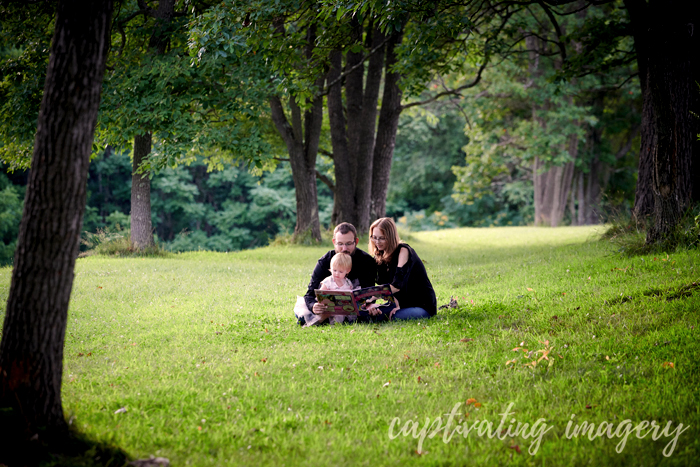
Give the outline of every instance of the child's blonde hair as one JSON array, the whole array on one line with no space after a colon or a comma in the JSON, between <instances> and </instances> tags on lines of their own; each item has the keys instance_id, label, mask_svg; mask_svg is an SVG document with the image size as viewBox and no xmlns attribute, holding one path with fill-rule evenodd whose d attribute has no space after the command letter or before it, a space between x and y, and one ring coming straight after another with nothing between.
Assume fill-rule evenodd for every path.
<instances>
[{"instance_id":1,"label":"child's blonde hair","mask_svg":"<svg viewBox=\"0 0 700 467\"><path fill-rule=\"evenodd\" d=\"M331 267L334 267L338 269L343 269L349 271L352 269L352 260L351 256L345 253L336 253L331 260Z\"/></svg>"}]
</instances>

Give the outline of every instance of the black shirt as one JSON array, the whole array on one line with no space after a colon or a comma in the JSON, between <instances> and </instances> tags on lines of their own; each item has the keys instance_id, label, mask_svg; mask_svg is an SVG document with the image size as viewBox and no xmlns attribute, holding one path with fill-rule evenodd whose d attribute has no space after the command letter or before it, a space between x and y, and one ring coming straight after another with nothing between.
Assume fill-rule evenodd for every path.
<instances>
[{"instance_id":1,"label":"black shirt","mask_svg":"<svg viewBox=\"0 0 700 467\"><path fill-rule=\"evenodd\" d=\"M352 268L347 277L354 285L358 285L363 288L375 285L376 269L376 263L373 257L360 249L356 248L351 256L352 258ZM320 284L322 280L331 275L330 268L331 259L336 254L335 250L331 250L319 259L313 271L309 285L304 299L308 308L311 309L317 300L314 291L320 288Z\"/></svg>"},{"instance_id":2,"label":"black shirt","mask_svg":"<svg viewBox=\"0 0 700 467\"><path fill-rule=\"evenodd\" d=\"M390 284L400 291L394 294L401 308L419 307L424 309L433 317L436 313L437 309L436 296L422 261L411 247L404 243L400 243L391 260L388 264L378 264L377 269L377 284ZM397 267L401 248L405 248L409 254L408 262L402 267Z\"/></svg>"}]
</instances>

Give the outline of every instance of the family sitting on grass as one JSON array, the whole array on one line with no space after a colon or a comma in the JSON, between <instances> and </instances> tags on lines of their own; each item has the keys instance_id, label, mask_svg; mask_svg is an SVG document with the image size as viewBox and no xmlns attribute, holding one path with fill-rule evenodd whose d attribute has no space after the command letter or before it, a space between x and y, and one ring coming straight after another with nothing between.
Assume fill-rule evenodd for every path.
<instances>
[{"instance_id":1,"label":"family sitting on grass","mask_svg":"<svg viewBox=\"0 0 700 467\"><path fill-rule=\"evenodd\" d=\"M334 230L333 240L334 248L319 259L313 271L306 295L298 300L295 311L299 324L307 326L347 321L372 322L426 318L435 315L437 310L436 296L423 264L415 251L408 244L401 242L395 223L391 218L380 218L370 225L368 250L370 254L356 247L359 241L355 227L348 223L340 223ZM382 305L372 303L360 311L359 316L340 316L327 314L331 311L326 305L317 302L314 290L351 290L373 286L376 284L389 284L395 301Z\"/></svg>"}]
</instances>

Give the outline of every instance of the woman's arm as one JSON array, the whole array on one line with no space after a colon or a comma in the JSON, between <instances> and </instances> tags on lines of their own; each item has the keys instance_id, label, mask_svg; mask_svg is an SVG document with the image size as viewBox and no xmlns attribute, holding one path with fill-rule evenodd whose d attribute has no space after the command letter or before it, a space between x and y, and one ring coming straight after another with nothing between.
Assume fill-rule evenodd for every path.
<instances>
[{"instance_id":1,"label":"woman's arm","mask_svg":"<svg viewBox=\"0 0 700 467\"><path fill-rule=\"evenodd\" d=\"M399 254L397 268L399 268L403 266L408 262L409 254L407 249L405 248L401 248ZM396 293L400 290L391 285L390 286L392 293Z\"/></svg>"}]
</instances>

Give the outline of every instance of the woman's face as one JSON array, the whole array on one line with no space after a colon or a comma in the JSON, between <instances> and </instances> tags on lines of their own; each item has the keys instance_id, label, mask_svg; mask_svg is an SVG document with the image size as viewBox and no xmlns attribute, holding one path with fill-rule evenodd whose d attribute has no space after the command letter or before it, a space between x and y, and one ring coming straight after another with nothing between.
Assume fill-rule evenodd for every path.
<instances>
[{"instance_id":1,"label":"woman's face","mask_svg":"<svg viewBox=\"0 0 700 467\"><path fill-rule=\"evenodd\" d=\"M375 227L372 231L370 238L375 245L378 250L383 251L386 245L386 236L383 231L379 227Z\"/></svg>"}]
</instances>

